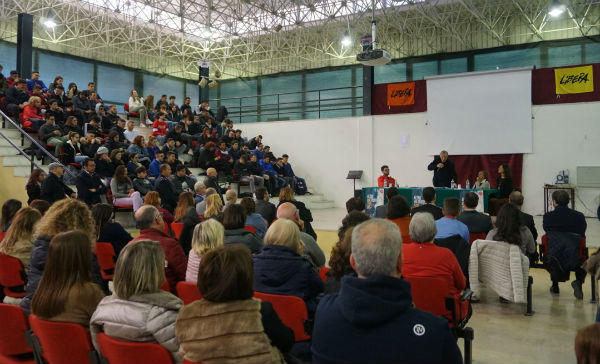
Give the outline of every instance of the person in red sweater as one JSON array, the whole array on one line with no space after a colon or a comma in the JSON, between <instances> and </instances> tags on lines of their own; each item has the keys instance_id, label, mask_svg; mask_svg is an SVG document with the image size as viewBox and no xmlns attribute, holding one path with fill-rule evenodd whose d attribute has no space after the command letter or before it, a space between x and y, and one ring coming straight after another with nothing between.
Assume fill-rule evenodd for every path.
<instances>
[{"instance_id":1,"label":"person in red sweater","mask_svg":"<svg viewBox=\"0 0 600 364\"><path fill-rule=\"evenodd\" d=\"M153 125L152 126L152 135L157 137L158 140L161 145L164 143L166 134L167 134L168 130L168 125L165 120L166 114L161 112L160 111L157 115L158 119L154 121Z\"/></svg>"},{"instance_id":2,"label":"person in red sweater","mask_svg":"<svg viewBox=\"0 0 600 364\"><path fill-rule=\"evenodd\" d=\"M41 113L40 109L41 101L40 97L34 96L30 96L28 103L24 108L21 116L22 120L22 124L25 128L29 128L34 129L37 131L41 125L45 123L44 117Z\"/></svg>"},{"instance_id":3,"label":"person in red sweater","mask_svg":"<svg viewBox=\"0 0 600 364\"><path fill-rule=\"evenodd\" d=\"M407 244L403 244L403 255L404 259L402 267L402 275L406 277L441 277L445 278L453 289L451 290L454 296L458 298L466 287L466 279L455 256L449 249L435 245L433 241L437 231L433 217L430 213L422 212L424 213L417 213L412 217L409 228L410 237L413 243Z\"/></svg>"},{"instance_id":4,"label":"person in red sweater","mask_svg":"<svg viewBox=\"0 0 600 364\"><path fill-rule=\"evenodd\" d=\"M187 265L187 258L180 244L174 239L165 233L165 225L162 216L156 207L149 205L144 205L137 210L135 214L135 218L137 225L140 229L140 234L131 241L146 240L157 241L161 246L165 255L165 273L171 292L175 294L177 282L185 280Z\"/></svg>"},{"instance_id":5,"label":"person in red sweater","mask_svg":"<svg viewBox=\"0 0 600 364\"><path fill-rule=\"evenodd\" d=\"M379 177L378 178L378 186L381 187L395 187L396 183L395 179L390 176L389 175L389 166L385 165L381 166L381 170L383 174Z\"/></svg>"}]
</instances>

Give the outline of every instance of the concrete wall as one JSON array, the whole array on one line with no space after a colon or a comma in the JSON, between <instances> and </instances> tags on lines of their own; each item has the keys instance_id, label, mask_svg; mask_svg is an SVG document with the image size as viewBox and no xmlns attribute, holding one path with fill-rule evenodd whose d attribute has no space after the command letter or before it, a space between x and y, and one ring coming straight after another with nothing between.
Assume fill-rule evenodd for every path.
<instances>
[{"instance_id":1,"label":"concrete wall","mask_svg":"<svg viewBox=\"0 0 600 364\"><path fill-rule=\"evenodd\" d=\"M26 206L28 198L25 186L27 179L23 177L15 177L13 174L13 167L6 167L2 166L2 161L0 156L0 207L7 199L16 199L21 201Z\"/></svg>"}]
</instances>

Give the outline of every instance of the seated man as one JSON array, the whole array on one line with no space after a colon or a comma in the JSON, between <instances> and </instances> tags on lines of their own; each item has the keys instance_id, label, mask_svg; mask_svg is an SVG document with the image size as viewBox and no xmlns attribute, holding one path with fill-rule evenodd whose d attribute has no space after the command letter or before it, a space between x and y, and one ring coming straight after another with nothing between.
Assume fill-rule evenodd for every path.
<instances>
[{"instance_id":1,"label":"seated man","mask_svg":"<svg viewBox=\"0 0 600 364\"><path fill-rule=\"evenodd\" d=\"M457 220L465 224L468 228L470 233L488 233L493 228L490 216L481 213L476 210L478 203L479 196L472 192L467 192L464 197L463 211L457 218Z\"/></svg>"},{"instance_id":2,"label":"seated man","mask_svg":"<svg viewBox=\"0 0 600 364\"><path fill-rule=\"evenodd\" d=\"M281 188L285 187L285 180L281 177L279 175L275 170L271 164L268 156L264 156L262 160L259 160L260 165L262 168L265 174L269 176L269 181L271 181L272 190L271 193L278 193Z\"/></svg>"},{"instance_id":3,"label":"seated man","mask_svg":"<svg viewBox=\"0 0 600 364\"><path fill-rule=\"evenodd\" d=\"M387 214L387 208L388 204L386 203L387 204L381 205L376 207L375 216L375 217L380 218L386 218ZM391 187L386 191L386 195L388 202L390 201L392 197L396 196L398 193L398 191L396 187Z\"/></svg>"},{"instance_id":4,"label":"seated man","mask_svg":"<svg viewBox=\"0 0 600 364\"><path fill-rule=\"evenodd\" d=\"M517 191L513 191L509 196L509 203L513 204L520 210L521 224L527 227L530 231L535 241L537 241L538 233L532 215L522 212L522 208L524 201L524 197L521 192Z\"/></svg>"},{"instance_id":5,"label":"seated man","mask_svg":"<svg viewBox=\"0 0 600 364\"><path fill-rule=\"evenodd\" d=\"M307 190L307 187L305 179L300 177L296 176L289 161L289 157L287 154L283 154L281 158L282 158L283 165L284 171L284 176L287 177L292 177L294 182L294 186L290 186L296 191L294 192L298 192L298 190L297 185L301 185L305 187Z\"/></svg>"},{"instance_id":6,"label":"seated man","mask_svg":"<svg viewBox=\"0 0 600 364\"><path fill-rule=\"evenodd\" d=\"M237 192L231 189L230 189L225 192L225 203L222 210L225 211L225 210L229 205L236 204L238 196L237 197Z\"/></svg>"},{"instance_id":7,"label":"seated man","mask_svg":"<svg viewBox=\"0 0 600 364\"><path fill-rule=\"evenodd\" d=\"M179 195L176 193L176 189L174 185L170 179L171 173L171 167L165 163L160 166L160 176L156 179L155 184L155 189L159 194L162 202L162 206L170 212L173 213L177 204Z\"/></svg>"},{"instance_id":8,"label":"seated man","mask_svg":"<svg viewBox=\"0 0 600 364\"><path fill-rule=\"evenodd\" d=\"M207 190L205 185L201 182L196 182L194 185L194 193L195 191L194 200L194 204L196 205L205 199L206 190Z\"/></svg>"},{"instance_id":9,"label":"seated man","mask_svg":"<svg viewBox=\"0 0 600 364\"><path fill-rule=\"evenodd\" d=\"M224 203L223 196L223 190L219 184L218 181L218 174L216 170L216 169L211 167L206 170L206 174L207 176L204 181L203 180L204 184L207 188L213 188L219 195L223 203Z\"/></svg>"},{"instance_id":10,"label":"seated man","mask_svg":"<svg viewBox=\"0 0 600 364\"><path fill-rule=\"evenodd\" d=\"M280 205L277 209L277 219L287 219L295 222L300 230L300 237L304 245L302 255L313 264L316 270L325 265L325 256L321 248L317 244L313 237L303 231L303 224L299 217L299 212L294 204L287 202Z\"/></svg>"},{"instance_id":11,"label":"seated man","mask_svg":"<svg viewBox=\"0 0 600 364\"><path fill-rule=\"evenodd\" d=\"M457 220L457 218L460 214L460 201L456 198L448 198L444 200L444 207L443 209L444 217L436 221L435 224L438 232L435 238L440 239L447 238L456 235L460 235L465 241L469 242L469 231L467 226L463 223Z\"/></svg>"},{"instance_id":12,"label":"seated man","mask_svg":"<svg viewBox=\"0 0 600 364\"><path fill-rule=\"evenodd\" d=\"M381 168L382 174L378 179L378 186L381 187L395 187L396 183L395 179L390 176L389 175L390 171L388 166L384 164Z\"/></svg>"},{"instance_id":13,"label":"seated man","mask_svg":"<svg viewBox=\"0 0 600 364\"><path fill-rule=\"evenodd\" d=\"M234 164L234 170L237 177L239 178L240 182L248 182L251 193L255 193L255 183L258 183L259 187L260 188L264 187L264 177L260 176L250 173L248 164L247 155L241 155L238 160Z\"/></svg>"},{"instance_id":14,"label":"seated man","mask_svg":"<svg viewBox=\"0 0 600 364\"><path fill-rule=\"evenodd\" d=\"M341 281L341 288L338 294L328 295L322 298L317 309L312 337L312 346L313 362L322 363L463 363L462 357L455 338L450 331L447 320L417 309L413 308L410 285L401 278L402 268L402 240L399 231L393 223L380 219L373 219L362 223L355 228L352 235L352 251L350 262L358 277L344 276Z\"/></svg>"},{"instance_id":15,"label":"seated man","mask_svg":"<svg viewBox=\"0 0 600 364\"><path fill-rule=\"evenodd\" d=\"M160 174L159 167L163 164L164 160L164 154L162 151L159 151L155 152L155 159L150 163L149 168L149 172L151 177L157 178Z\"/></svg>"},{"instance_id":16,"label":"seated man","mask_svg":"<svg viewBox=\"0 0 600 364\"><path fill-rule=\"evenodd\" d=\"M441 208L435 205L436 197L435 189L432 187L427 187L423 189L423 193L422 197L425 202L425 204L421 206L415 207L411 210L411 215L420 212L427 212L433 215L435 220L437 220L443 217L443 213Z\"/></svg>"},{"instance_id":17,"label":"seated man","mask_svg":"<svg viewBox=\"0 0 600 364\"><path fill-rule=\"evenodd\" d=\"M256 189L255 195L256 197L255 207L255 211L259 214L266 220L269 226L276 218L277 209L275 205L269 201L269 195L267 189L263 187Z\"/></svg>"},{"instance_id":18,"label":"seated man","mask_svg":"<svg viewBox=\"0 0 600 364\"><path fill-rule=\"evenodd\" d=\"M78 198L83 201L89 206L96 204L101 202L101 196L105 195L107 191L99 175L95 173L96 164L93 158L87 158L81 162L82 170L76 179L76 183L75 183L77 190Z\"/></svg>"},{"instance_id":19,"label":"seated man","mask_svg":"<svg viewBox=\"0 0 600 364\"><path fill-rule=\"evenodd\" d=\"M182 164L176 165L175 175L171 179L171 180L175 186L177 195L181 194L183 192L192 191L196 182L194 179L186 175L186 167Z\"/></svg>"},{"instance_id":20,"label":"seated man","mask_svg":"<svg viewBox=\"0 0 600 364\"><path fill-rule=\"evenodd\" d=\"M154 190L154 186L152 182L147 178L147 171L145 167L141 166L136 169L135 174L136 172L136 177L133 181L133 187L135 191L139 192L142 197L145 197L146 194Z\"/></svg>"},{"instance_id":21,"label":"seated man","mask_svg":"<svg viewBox=\"0 0 600 364\"><path fill-rule=\"evenodd\" d=\"M204 199L196 204L196 211L199 216L203 216L206 210L207 197L213 194L217 193L215 189L211 187L210 188L206 188L205 197Z\"/></svg>"},{"instance_id":22,"label":"seated man","mask_svg":"<svg viewBox=\"0 0 600 364\"><path fill-rule=\"evenodd\" d=\"M584 215L580 212L569 208L568 205L570 201L569 194L563 190L555 190L552 195L554 210L544 214L543 219L543 228L545 232L565 232L578 234L580 236L585 237L587 225ZM575 297L579 299L583 298L582 286L585 280L586 272L581 267L577 267L575 270L576 279L571 284L574 290ZM558 281L554 281L550 289L551 293L559 294Z\"/></svg>"},{"instance_id":23,"label":"seated man","mask_svg":"<svg viewBox=\"0 0 600 364\"><path fill-rule=\"evenodd\" d=\"M126 138L129 143L132 143L136 136L139 135L139 131L135 130L134 127L134 123L132 120L128 120L126 124L127 129L123 132L124 137Z\"/></svg>"}]
</instances>

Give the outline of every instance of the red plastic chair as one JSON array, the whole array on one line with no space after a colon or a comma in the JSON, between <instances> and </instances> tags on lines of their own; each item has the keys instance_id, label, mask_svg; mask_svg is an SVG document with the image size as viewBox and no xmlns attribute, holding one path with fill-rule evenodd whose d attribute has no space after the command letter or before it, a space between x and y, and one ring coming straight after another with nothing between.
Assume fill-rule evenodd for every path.
<instances>
[{"instance_id":1,"label":"red plastic chair","mask_svg":"<svg viewBox=\"0 0 600 364\"><path fill-rule=\"evenodd\" d=\"M294 296L269 294L255 291L254 293L254 297L264 301L270 302L283 323L294 331L295 339L297 341L303 341L310 340L310 336L305 333L304 322L309 319L305 302L301 298Z\"/></svg>"},{"instance_id":2,"label":"red plastic chair","mask_svg":"<svg viewBox=\"0 0 600 364\"><path fill-rule=\"evenodd\" d=\"M184 225L183 223L178 223L174 222L172 223L171 224L171 230L172 230L174 234L176 239L179 239L183 229Z\"/></svg>"},{"instance_id":3,"label":"red plastic chair","mask_svg":"<svg viewBox=\"0 0 600 364\"><path fill-rule=\"evenodd\" d=\"M27 344L26 336L25 332L29 330L29 325L26 317L22 309L18 306L6 304L0 304L0 320L2 323L0 326L0 362L9 364L16 363L35 363L32 350Z\"/></svg>"},{"instance_id":4,"label":"red plastic chair","mask_svg":"<svg viewBox=\"0 0 600 364\"><path fill-rule=\"evenodd\" d=\"M245 228L243 229L245 229L253 233L254 234L256 234L256 230L253 226L247 225L243 227Z\"/></svg>"},{"instance_id":5,"label":"red plastic chair","mask_svg":"<svg viewBox=\"0 0 600 364\"><path fill-rule=\"evenodd\" d=\"M124 103L124 112L125 110L127 117L127 119L128 121L130 117L134 117L139 119L140 118L140 114L136 112L130 112L129 109L129 105L128 103Z\"/></svg>"},{"instance_id":6,"label":"red plastic chair","mask_svg":"<svg viewBox=\"0 0 600 364\"><path fill-rule=\"evenodd\" d=\"M580 237L580 242L578 250L578 254L580 259L584 260L588 258L588 251L586 247L586 238L584 237ZM548 241L547 236L548 235L544 234L541 239L542 243L541 245L541 249L540 260L544 261L543 260L543 257L547 255L548 253Z\"/></svg>"},{"instance_id":7,"label":"red plastic chair","mask_svg":"<svg viewBox=\"0 0 600 364\"><path fill-rule=\"evenodd\" d=\"M2 253L0 253L0 284L3 288L4 295L11 297L18 298L25 297L26 293L25 290L25 286L27 282L26 275L22 262L18 259Z\"/></svg>"},{"instance_id":8,"label":"red plastic chair","mask_svg":"<svg viewBox=\"0 0 600 364\"><path fill-rule=\"evenodd\" d=\"M116 255L112 244L105 242L96 242L96 248L93 253L96 255L101 271L100 270L101 275L104 280L112 280L114 276L114 272Z\"/></svg>"},{"instance_id":9,"label":"red plastic chair","mask_svg":"<svg viewBox=\"0 0 600 364\"><path fill-rule=\"evenodd\" d=\"M197 300L202 299L202 296L198 289L197 285L189 282L179 281L176 286L177 295L184 303L186 305Z\"/></svg>"},{"instance_id":10,"label":"red plastic chair","mask_svg":"<svg viewBox=\"0 0 600 364\"><path fill-rule=\"evenodd\" d=\"M169 282L166 279L165 282L161 285L160 289L167 292L171 293Z\"/></svg>"},{"instance_id":11,"label":"red plastic chair","mask_svg":"<svg viewBox=\"0 0 600 364\"><path fill-rule=\"evenodd\" d=\"M97 337L98 343L102 356L107 359L109 364L121 364L125 363L132 364L170 364L174 363L171 354L162 345L155 343L147 343L127 342L111 338L103 333L99 333Z\"/></svg>"},{"instance_id":12,"label":"red plastic chair","mask_svg":"<svg viewBox=\"0 0 600 364\"><path fill-rule=\"evenodd\" d=\"M32 314L29 317L30 324L36 337L38 338L41 345L43 358L50 364L90 364L98 362L97 354L94 350L91 341L89 332L82 326L77 324L61 322L54 322L41 319Z\"/></svg>"},{"instance_id":13,"label":"red plastic chair","mask_svg":"<svg viewBox=\"0 0 600 364\"><path fill-rule=\"evenodd\" d=\"M328 271L329 273L330 268L328 267L323 267L319 269L318 273L320 277L323 281L324 282L326 281L328 277L327 276Z\"/></svg>"},{"instance_id":14,"label":"red plastic chair","mask_svg":"<svg viewBox=\"0 0 600 364\"><path fill-rule=\"evenodd\" d=\"M469 244L472 245L472 243L476 240L481 239L485 239L487 235L487 234L483 232L478 232L480 233L470 233L469 236Z\"/></svg>"},{"instance_id":15,"label":"red plastic chair","mask_svg":"<svg viewBox=\"0 0 600 364\"><path fill-rule=\"evenodd\" d=\"M124 212L133 211L133 207L132 205L118 204L114 204L113 202L113 198L112 193L110 188L108 188L107 191L107 199L110 204L112 204L113 208L113 220L116 216L116 212Z\"/></svg>"},{"instance_id":16,"label":"red plastic chair","mask_svg":"<svg viewBox=\"0 0 600 364\"><path fill-rule=\"evenodd\" d=\"M2 241L6 235L6 232L0 232L0 241Z\"/></svg>"}]
</instances>

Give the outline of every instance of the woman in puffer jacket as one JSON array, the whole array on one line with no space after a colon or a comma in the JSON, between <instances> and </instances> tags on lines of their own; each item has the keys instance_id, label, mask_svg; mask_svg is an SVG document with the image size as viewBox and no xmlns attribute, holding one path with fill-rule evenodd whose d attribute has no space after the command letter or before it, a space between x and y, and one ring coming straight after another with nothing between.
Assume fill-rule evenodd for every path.
<instances>
[{"instance_id":1,"label":"woman in puffer jacket","mask_svg":"<svg viewBox=\"0 0 600 364\"><path fill-rule=\"evenodd\" d=\"M94 347L99 351L97 335L102 332L113 339L138 342L156 342L168 350L176 363L182 363L182 356L178 353L179 344L175 336L175 323L179 310L183 305L182 301L171 293L161 290L161 286L165 281L164 264L165 260L163 250L157 242L141 240L128 244L121 252L116 263L114 279L114 292L112 296L105 297L98 305L90 321L90 329Z\"/></svg>"}]
</instances>

